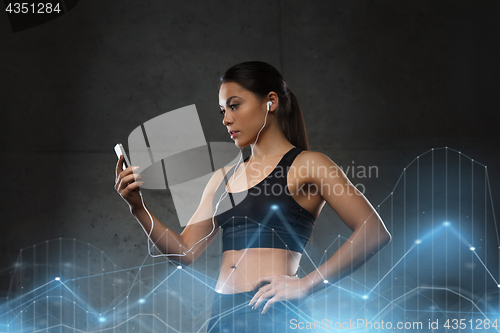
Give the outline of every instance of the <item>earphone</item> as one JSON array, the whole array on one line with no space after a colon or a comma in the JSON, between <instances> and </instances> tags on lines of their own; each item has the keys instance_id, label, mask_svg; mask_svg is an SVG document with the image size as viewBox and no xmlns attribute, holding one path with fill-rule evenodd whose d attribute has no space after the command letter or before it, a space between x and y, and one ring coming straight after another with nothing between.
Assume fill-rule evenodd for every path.
<instances>
[{"instance_id":1,"label":"earphone","mask_svg":"<svg viewBox=\"0 0 500 333\"><path fill-rule=\"evenodd\" d=\"M166 257L171 256L184 256L192 250L197 244L210 236L214 232L215 228L215 223L214 219L219 205L228 195L228 190L235 180L241 176L245 171L248 166L250 161L253 157L253 149L257 142L259 137L260 133L265 126L267 121L267 116L273 103L269 100L267 103L267 110L263 126L262 126L257 135L256 140L251 147L252 149L252 153L248 162L241 174L236 177L234 177L228 189L224 185L224 191L221 195L216 205L212 218L212 229L209 234L201 239L197 242L189 249L181 254L167 254L153 255L151 252L150 241L152 244L151 236L154 226L154 222L152 217L149 211L146 207L143 199L142 192L139 190L142 205L150 218L151 222L151 229L148 235L148 252L151 257L157 257L162 256ZM238 161L233 172L233 176L239 166L242 159L243 154L241 153ZM243 148L239 149L242 151ZM144 228L143 226L144 231L146 231Z\"/></svg>"}]
</instances>

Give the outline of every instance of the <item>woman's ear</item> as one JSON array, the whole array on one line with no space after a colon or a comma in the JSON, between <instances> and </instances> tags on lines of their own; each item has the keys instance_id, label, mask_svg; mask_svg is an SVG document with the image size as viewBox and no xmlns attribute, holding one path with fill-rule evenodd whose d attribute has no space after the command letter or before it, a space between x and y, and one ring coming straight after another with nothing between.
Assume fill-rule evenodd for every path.
<instances>
[{"instance_id":1,"label":"woman's ear","mask_svg":"<svg viewBox=\"0 0 500 333\"><path fill-rule=\"evenodd\" d=\"M273 91L267 95L267 102L269 106L269 111L273 112L274 111L275 111L278 105L279 101L278 95ZM272 103L270 106L269 103Z\"/></svg>"}]
</instances>

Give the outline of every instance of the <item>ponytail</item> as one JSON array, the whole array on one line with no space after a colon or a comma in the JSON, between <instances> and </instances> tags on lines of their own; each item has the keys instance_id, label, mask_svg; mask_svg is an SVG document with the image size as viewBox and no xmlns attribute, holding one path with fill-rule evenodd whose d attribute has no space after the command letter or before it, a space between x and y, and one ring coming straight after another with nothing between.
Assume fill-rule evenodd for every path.
<instances>
[{"instance_id":1,"label":"ponytail","mask_svg":"<svg viewBox=\"0 0 500 333\"><path fill-rule=\"evenodd\" d=\"M293 145L302 150L309 150L308 142L305 124L302 112L298 101L294 94L290 90L287 85L286 89L287 95L289 99L289 103L282 103L285 104L289 104L288 106L278 111L278 118L281 124L282 129L285 136Z\"/></svg>"}]
</instances>

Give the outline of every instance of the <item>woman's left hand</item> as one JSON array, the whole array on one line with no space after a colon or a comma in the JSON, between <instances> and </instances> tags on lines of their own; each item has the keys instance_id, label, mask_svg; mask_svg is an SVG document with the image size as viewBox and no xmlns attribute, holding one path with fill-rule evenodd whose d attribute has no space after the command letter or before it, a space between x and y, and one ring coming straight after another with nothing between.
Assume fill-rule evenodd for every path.
<instances>
[{"instance_id":1,"label":"woman's left hand","mask_svg":"<svg viewBox=\"0 0 500 333\"><path fill-rule=\"evenodd\" d=\"M253 309L257 309L267 298L268 300L263 309L262 314L266 313L273 303L286 300L298 300L306 298L310 294L310 289L307 282L295 276L281 275L267 275L259 278L254 285L254 289L263 283L268 282L268 283L261 287L251 300L249 306L254 305Z\"/></svg>"}]
</instances>

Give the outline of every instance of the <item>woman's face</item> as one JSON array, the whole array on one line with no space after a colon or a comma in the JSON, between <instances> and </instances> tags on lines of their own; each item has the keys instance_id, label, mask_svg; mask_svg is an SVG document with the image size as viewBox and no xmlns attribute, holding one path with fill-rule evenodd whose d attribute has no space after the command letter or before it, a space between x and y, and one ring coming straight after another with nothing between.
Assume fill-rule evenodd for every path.
<instances>
[{"instance_id":1,"label":"woman's face","mask_svg":"<svg viewBox=\"0 0 500 333\"><path fill-rule=\"evenodd\" d=\"M219 93L219 101L221 112L223 115L223 123L230 132L229 134L234 141L237 147L241 148L254 143L258 133L264 124L264 120L266 115L266 100L258 97L252 92L243 88L240 84L233 82L228 82L221 85ZM266 122L269 126L269 115Z\"/></svg>"}]
</instances>

